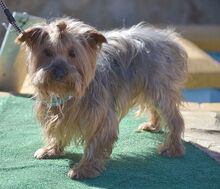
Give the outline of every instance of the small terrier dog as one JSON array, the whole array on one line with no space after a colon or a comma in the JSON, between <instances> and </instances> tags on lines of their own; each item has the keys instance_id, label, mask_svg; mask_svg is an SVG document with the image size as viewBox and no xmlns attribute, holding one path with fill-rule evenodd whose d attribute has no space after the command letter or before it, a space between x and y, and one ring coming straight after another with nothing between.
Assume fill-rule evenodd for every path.
<instances>
[{"instance_id":1,"label":"small terrier dog","mask_svg":"<svg viewBox=\"0 0 220 189\"><path fill-rule=\"evenodd\" d=\"M178 43L178 35L170 29L156 29L141 23L128 29L122 29L105 32L101 32L90 26L80 21L68 18L63 18L51 22L34 26L28 29L16 39L17 43L25 44L28 54L28 70L32 83L36 90L36 114L43 127L46 146L35 152L35 158L41 159L60 156L64 154L64 148L72 142L84 145L84 153L81 160L67 174L74 179L97 177L104 168L107 160L112 152L113 144L117 141L120 121L127 113L131 107L136 105L140 106L139 114L150 110L152 117L150 121L139 126L139 130L158 132L161 126L165 126L166 136L164 143L159 149L160 154L169 157L180 156L184 154L184 149L181 139L181 135L184 129L184 123L179 110L181 99L180 91L186 79L187 65L187 54Z\"/></svg>"}]
</instances>

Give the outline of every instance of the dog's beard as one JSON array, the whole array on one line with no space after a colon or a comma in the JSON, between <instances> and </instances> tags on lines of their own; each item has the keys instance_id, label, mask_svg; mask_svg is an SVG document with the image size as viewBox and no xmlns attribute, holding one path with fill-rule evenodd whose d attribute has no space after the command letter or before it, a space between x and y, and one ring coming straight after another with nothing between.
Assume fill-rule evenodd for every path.
<instances>
[{"instance_id":1,"label":"dog's beard","mask_svg":"<svg viewBox=\"0 0 220 189\"><path fill-rule=\"evenodd\" d=\"M51 77L50 73L42 68L32 75L32 82L35 88L47 99L54 95L62 99L70 95L76 98L80 98L84 94L85 90L85 84L83 83L83 79L81 75L76 70L72 69L68 75L63 80L57 81Z\"/></svg>"}]
</instances>

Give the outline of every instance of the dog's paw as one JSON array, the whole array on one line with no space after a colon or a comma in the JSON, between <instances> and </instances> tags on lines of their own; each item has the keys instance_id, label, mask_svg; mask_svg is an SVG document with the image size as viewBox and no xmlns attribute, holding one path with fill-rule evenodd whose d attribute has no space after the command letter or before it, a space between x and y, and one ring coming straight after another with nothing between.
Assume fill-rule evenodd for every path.
<instances>
[{"instance_id":1,"label":"dog's paw","mask_svg":"<svg viewBox=\"0 0 220 189\"><path fill-rule=\"evenodd\" d=\"M81 179L84 177L80 174L78 173L80 172L74 169L70 169L68 173L68 176L72 179Z\"/></svg>"},{"instance_id":2,"label":"dog's paw","mask_svg":"<svg viewBox=\"0 0 220 189\"><path fill-rule=\"evenodd\" d=\"M34 153L34 157L37 159L43 159L43 158L46 154L48 150L45 148L41 148L39 149Z\"/></svg>"},{"instance_id":3,"label":"dog's paw","mask_svg":"<svg viewBox=\"0 0 220 189\"><path fill-rule=\"evenodd\" d=\"M87 167L85 168L81 167L77 167L76 165L76 167L69 170L68 175L71 179L81 179L90 178L94 178L100 175L100 171L95 169L91 169Z\"/></svg>"},{"instance_id":4,"label":"dog's paw","mask_svg":"<svg viewBox=\"0 0 220 189\"><path fill-rule=\"evenodd\" d=\"M147 131L152 132L159 132L160 130L160 126L159 125L155 125L150 122L146 122L148 123L142 123L138 128L137 132Z\"/></svg>"},{"instance_id":5,"label":"dog's paw","mask_svg":"<svg viewBox=\"0 0 220 189\"><path fill-rule=\"evenodd\" d=\"M64 155L64 152L63 151L59 151L54 148L48 148L44 147L46 148L41 148L36 151L34 155L35 158L38 159L44 159L54 157L58 157Z\"/></svg>"}]
</instances>

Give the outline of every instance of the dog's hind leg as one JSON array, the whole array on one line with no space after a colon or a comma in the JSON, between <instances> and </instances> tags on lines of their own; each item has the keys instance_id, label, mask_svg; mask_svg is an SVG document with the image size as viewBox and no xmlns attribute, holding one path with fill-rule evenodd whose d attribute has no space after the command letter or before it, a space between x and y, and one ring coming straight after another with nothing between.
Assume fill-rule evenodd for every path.
<instances>
[{"instance_id":1,"label":"dog's hind leg","mask_svg":"<svg viewBox=\"0 0 220 189\"><path fill-rule=\"evenodd\" d=\"M180 99L180 95L178 91L172 91L172 89L164 89L167 91L164 91L162 95L158 98L154 99L158 111L160 115L161 120L166 125L164 125L166 129L166 137L164 143L160 148L160 154L169 157L180 156L184 154L184 147L182 143L181 136L184 130L184 122L179 109Z\"/></svg>"},{"instance_id":2,"label":"dog's hind leg","mask_svg":"<svg viewBox=\"0 0 220 189\"><path fill-rule=\"evenodd\" d=\"M155 132L159 132L160 130L160 118L158 113L155 108L151 107L150 108L150 112L151 116L150 121L142 123L138 128L138 131L144 131Z\"/></svg>"}]
</instances>

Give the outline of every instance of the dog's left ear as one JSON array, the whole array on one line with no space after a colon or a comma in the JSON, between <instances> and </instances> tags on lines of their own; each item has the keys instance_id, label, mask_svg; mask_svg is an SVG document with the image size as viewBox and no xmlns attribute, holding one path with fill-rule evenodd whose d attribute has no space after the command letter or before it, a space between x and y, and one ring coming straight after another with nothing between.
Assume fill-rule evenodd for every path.
<instances>
[{"instance_id":1,"label":"dog's left ear","mask_svg":"<svg viewBox=\"0 0 220 189\"><path fill-rule=\"evenodd\" d=\"M92 48L96 48L100 47L102 43L107 43L107 41L105 37L100 32L96 31L89 31L85 33L85 38L86 36L87 41Z\"/></svg>"}]
</instances>

